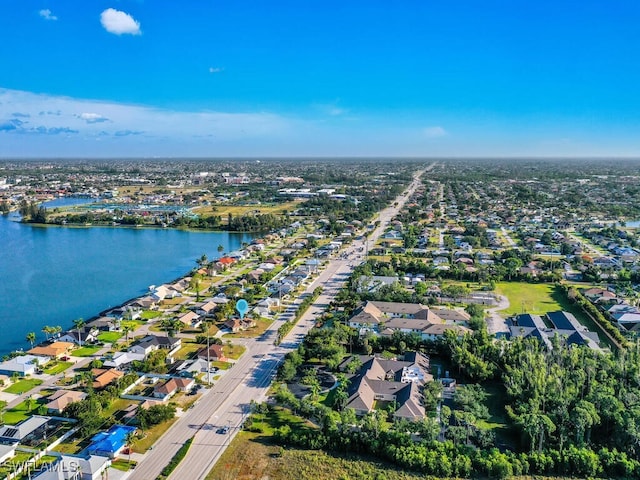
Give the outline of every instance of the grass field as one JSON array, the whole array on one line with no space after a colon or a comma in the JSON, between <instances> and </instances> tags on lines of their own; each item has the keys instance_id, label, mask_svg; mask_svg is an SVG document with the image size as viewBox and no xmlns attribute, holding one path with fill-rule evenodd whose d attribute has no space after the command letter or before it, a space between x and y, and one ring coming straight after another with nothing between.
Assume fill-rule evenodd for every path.
<instances>
[{"instance_id":1,"label":"grass field","mask_svg":"<svg viewBox=\"0 0 640 480\"><path fill-rule=\"evenodd\" d=\"M39 379L30 378L26 378L18 381L5 389L4 392L8 393L17 394L21 394L29 391L37 386L42 385L43 381Z\"/></svg>"},{"instance_id":2,"label":"grass field","mask_svg":"<svg viewBox=\"0 0 640 480\"><path fill-rule=\"evenodd\" d=\"M234 439L208 476L206 480L248 480L253 479L288 480L292 478L299 480L369 479L404 480L412 480L425 479L423 475L409 473L398 470L392 466L375 460L354 456L338 456L315 450L301 450L290 448L285 449L271 443L272 428L287 424L294 428L303 429L312 428L297 417L293 417L285 410L279 409L265 416L264 421L259 421L260 417L256 418L253 425L263 431L259 432L241 431Z\"/></svg>"},{"instance_id":3,"label":"grass field","mask_svg":"<svg viewBox=\"0 0 640 480\"><path fill-rule=\"evenodd\" d=\"M294 210L299 202L293 201L280 204L272 205L249 205L245 206L239 205L215 205L204 207L195 208L193 212L203 216L213 215L221 216L224 220L230 213L234 216L244 215L256 213L261 214L280 214L286 211Z\"/></svg>"},{"instance_id":4,"label":"grass field","mask_svg":"<svg viewBox=\"0 0 640 480\"><path fill-rule=\"evenodd\" d=\"M73 365L73 363L71 362L57 361L43 370L45 374L54 375L58 374L64 371Z\"/></svg>"},{"instance_id":5,"label":"grass field","mask_svg":"<svg viewBox=\"0 0 640 480\"><path fill-rule=\"evenodd\" d=\"M142 438L135 441L132 448L133 452L140 453L145 453L171 426L177 419L177 417L170 420L166 421L151 428L145 431L145 436Z\"/></svg>"},{"instance_id":6,"label":"grass field","mask_svg":"<svg viewBox=\"0 0 640 480\"><path fill-rule=\"evenodd\" d=\"M146 310L141 313L140 318L144 320L149 320L161 316L162 314L161 312L150 310Z\"/></svg>"},{"instance_id":7,"label":"grass field","mask_svg":"<svg viewBox=\"0 0 640 480\"><path fill-rule=\"evenodd\" d=\"M103 332L98 335L98 340L105 343L114 343L116 342L124 335L120 332L114 331L112 332Z\"/></svg>"},{"instance_id":8,"label":"grass field","mask_svg":"<svg viewBox=\"0 0 640 480\"><path fill-rule=\"evenodd\" d=\"M196 343L192 343L183 341L182 346L179 351L175 355L175 359L180 360L185 360L193 357L194 353L207 346L205 345Z\"/></svg>"},{"instance_id":9,"label":"grass field","mask_svg":"<svg viewBox=\"0 0 640 480\"><path fill-rule=\"evenodd\" d=\"M81 347L73 351L71 354L76 357L88 357L93 355L101 349L103 347L97 346L84 346L86 347Z\"/></svg>"},{"instance_id":10,"label":"grass field","mask_svg":"<svg viewBox=\"0 0 640 480\"><path fill-rule=\"evenodd\" d=\"M242 345L238 345L232 344L230 345L227 344L223 345L223 354L228 358L237 360L246 350L246 347Z\"/></svg>"},{"instance_id":11,"label":"grass field","mask_svg":"<svg viewBox=\"0 0 640 480\"><path fill-rule=\"evenodd\" d=\"M508 316L522 313L541 314L553 311L562 310L564 306L553 297L556 289L554 284L533 284L521 282L501 282L496 285L496 292L507 297L509 301L510 305L507 309L501 311L501 313Z\"/></svg>"}]
</instances>

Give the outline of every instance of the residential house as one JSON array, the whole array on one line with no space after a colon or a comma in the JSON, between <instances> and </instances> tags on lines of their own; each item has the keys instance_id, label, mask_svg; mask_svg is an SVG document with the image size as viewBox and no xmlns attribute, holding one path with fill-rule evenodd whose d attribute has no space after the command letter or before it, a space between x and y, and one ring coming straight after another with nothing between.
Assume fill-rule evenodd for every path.
<instances>
[{"instance_id":1,"label":"residential house","mask_svg":"<svg viewBox=\"0 0 640 480\"><path fill-rule=\"evenodd\" d=\"M396 409L393 415L394 419L419 420L424 417L425 411L422 402L422 393L421 389L424 383L433 379L429 372L429 359L418 352L408 352L402 361L398 360L387 360L376 357L362 356L358 359L363 363L357 373L349 378L348 398L346 404L346 408L353 408L357 415L363 415L377 408L383 408L390 404L396 404ZM345 371L347 364L353 360L349 358L340 365L341 370Z\"/></svg>"},{"instance_id":2,"label":"residential house","mask_svg":"<svg viewBox=\"0 0 640 480\"><path fill-rule=\"evenodd\" d=\"M91 370L94 380L92 384L94 389L100 389L104 388L123 377L124 373L120 371L113 368L105 369L100 369L96 368Z\"/></svg>"},{"instance_id":3,"label":"residential house","mask_svg":"<svg viewBox=\"0 0 640 480\"><path fill-rule=\"evenodd\" d=\"M43 363L42 358L34 355L21 355L12 358L0 363L0 374L11 376L15 373L22 377L34 374L39 365Z\"/></svg>"},{"instance_id":4,"label":"residential house","mask_svg":"<svg viewBox=\"0 0 640 480\"><path fill-rule=\"evenodd\" d=\"M93 343L97 341L97 337L99 333L98 329L90 325L86 325L79 329L72 329L64 333L59 337L59 341L64 342L70 342L79 345L84 345L88 343Z\"/></svg>"},{"instance_id":5,"label":"residential house","mask_svg":"<svg viewBox=\"0 0 640 480\"><path fill-rule=\"evenodd\" d=\"M583 295L589 300L593 303L609 303L616 300L617 298L616 294L606 289L594 287L583 291Z\"/></svg>"},{"instance_id":6,"label":"residential house","mask_svg":"<svg viewBox=\"0 0 640 480\"><path fill-rule=\"evenodd\" d=\"M536 338L544 344L549 349L553 348L553 343L552 339L557 335L563 345L585 345L595 350L600 350L599 343L599 339L597 333L589 331L586 327L582 326L572 314L568 312L557 311L559 312L551 312L546 314L547 321L553 326L549 328L540 315L524 314L517 315L509 319L509 329L511 338L522 337L526 338L531 337Z\"/></svg>"},{"instance_id":7,"label":"residential house","mask_svg":"<svg viewBox=\"0 0 640 480\"><path fill-rule=\"evenodd\" d=\"M113 354L112 358L108 358L104 361L103 366L111 368L124 369L134 361L143 361L145 358L145 354L141 353L140 354L127 351L121 351Z\"/></svg>"},{"instance_id":8,"label":"residential house","mask_svg":"<svg viewBox=\"0 0 640 480\"><path fill-rule=\"evenodd\" d=\"M128 348L129 352L134 353L147 355L153 351L160 349L168 350L167 356L171 357L181 348L181 338L176 338L163 336L149 335L137 341Z\"/></svg>"},{"instance_id":9,"label":"residential house","mask_svg":"<svg viewBox=\"0 0 640 480\"><path fill-rule=\"evenodd\" d=\"M37 474L33 478L39 480L101 480L107 476L107 470L111 463L111 459L107 457L95 455L83 456L61 455L47 468L41 468Z\"/></svg>"},{"instance_id":10,"label":"residential house","mask_svg":"<svg viewBox=\"0 0 640 480\"><path fill-rule=\"evenodd\" d=\"M172 377L154 388L153 397L160 399L164 402L179 391L189 391L195 384L195 380L191 378L179 377Z\"/></svg>"},{"instance_id":11,"label":"residential house","mask_svg":"<svg viewBox=\"0 0 640 480\"><path fill-rule=\"evenodd\" d=\"M127 437L129 433L135 432L136 428L131 426L119 425L114 425L106 432L100 432L92 437L91 443L86 450L89 454L103 456L112 459L119 455L127 444Z\"/></svg>"},{"instance_id":12,"label":"residential house","mask_svg":"<svg viewBox=\"0 0 640 480\"><path fill-rule=\"evenodd\" d=\"M55 342L48 344L37 346L27 351L28 354L44 357L48 359L57 359L63 356L68 355L75 346L74 343L69 342L55 341Z\"/></svg>"},{"instance_id":13,"label":"residential house","mask_svg":"<svg viewBox=\"0 0 640 480\"><path fill-rule=\"evenodd\" d=\"M62 389L55 392L47 398L48 402L45 407L49 413L60 415L67 406L71 403L80 401L86 398L87 394L83 392L74 390L66 390Z\"/></svg>"},{"instance_id":14,"label":"residential house","mask_svg":"<svg viewBox=\"0 0 640 480\"><path fill-rule=\"evenodd\" d=\"M227 361L227 358L224 356L223 347L222 345L214 344L210 345L208 349L206 347L197 352L197 357L202 360L219 361Z\"/></svg>"},{"instance_id":15,"label":"residential house","mask_svg":"<svg viewBox=\"0 0 640 480\"><path fill-rule=\"evenodd\" d=\"M208 317L212 316L217 305L214 301L210 300L204 301L206 302L197 303L194 307L195 312L199 315L204 317Z\"/></svg>"},{"instance_id":16,"label":"residential house","mask_svg":"<svg viewBox=\"0 0 640 480\"><path fill-rule=\"evenodd\" d=\"M223 325L228 328L231 332L235 333L246 330L255 326L256 324L252 318L246 317L244 319L236 318L232 318L228 320Z\"/></svg>"},{"instance_id":17,"label":"residential house","mask_svg":"<svg viewBox=\"0 0 640 480\"><path fill-rule=\"evenodd\" d=\"M185 327L192 329L198 328L202 323L202 318L196 312L192 311L188 311L179 315L177 318Z\"/></svg>"},{"instance_id":18,"label":"residential house","mask_svg":"<svg viewBox=\"0 0 640 480\"><path fill-rule=\"evenodd\" d=\"M21 442L28 438L42 438L46 435L51 417L38 415L33 415L15 425L5 425L0 428L0 441L7 442Z\"/></svg>"}]
</instances>

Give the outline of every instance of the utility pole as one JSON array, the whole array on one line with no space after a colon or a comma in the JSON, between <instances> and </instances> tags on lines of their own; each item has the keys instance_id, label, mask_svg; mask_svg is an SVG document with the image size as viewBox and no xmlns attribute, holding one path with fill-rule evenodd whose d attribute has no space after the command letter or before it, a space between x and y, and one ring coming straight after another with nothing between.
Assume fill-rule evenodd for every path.
<instances>
[{"instance_id":1,"label":"utility pole","mask_svg":"<svg viewBox=\"0 0 640 480\"><path fill-rule=\"evenodd\" d=\"M211 376L210 355L210 331L208 327L207 330L207 383L209 387L211 384L211 380L210 376Z\"/></svg>"}]
</instances>

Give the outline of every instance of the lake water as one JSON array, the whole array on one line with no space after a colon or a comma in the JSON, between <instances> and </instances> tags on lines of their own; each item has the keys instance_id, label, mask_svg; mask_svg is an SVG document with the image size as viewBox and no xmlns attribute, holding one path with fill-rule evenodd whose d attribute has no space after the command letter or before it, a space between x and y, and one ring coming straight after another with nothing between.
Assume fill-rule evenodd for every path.
<instances>
[{"instance_id":1,"label":"lake water","mask_svg":"<svg viewBox=\"0 0 640 480\"><path fill-rule=\"evenodd\" d=\"M90 227L85 228L61 227L38 227L18 223L14 217L0 216L0 329L0 354L27 346L25 337L28 332L35 331L39 341L45 339L41 330L44 325L60 325L64 328L71 328L73 319L91 317L106 309L116 306L131 298L145 293L150 285L158 285L182 276L196 265L195 261L205 252L210 259L218 257L217 245L223 245L226 252L240 248L243 242L251 242L253 235L222 232L191 232L169 229ZM74 199L56 204L87 203L87 199Z\"/></svg>"}]
</instances>

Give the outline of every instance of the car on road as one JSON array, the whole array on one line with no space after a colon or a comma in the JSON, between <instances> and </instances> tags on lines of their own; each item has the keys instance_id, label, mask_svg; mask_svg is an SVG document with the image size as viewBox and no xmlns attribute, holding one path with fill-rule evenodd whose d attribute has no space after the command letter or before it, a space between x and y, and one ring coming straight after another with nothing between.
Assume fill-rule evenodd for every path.
<instances>
[{"instance_id":1,"label":"car on road","mask_svg":"<svg viewBox=\"0 0 640 480\"><path fill-rule=\"evenodd\" d=\"M229 430L230 430L229 426L219 427L216 433L221 434L228 434Z\"/></svg>"}]
</instances>

